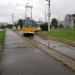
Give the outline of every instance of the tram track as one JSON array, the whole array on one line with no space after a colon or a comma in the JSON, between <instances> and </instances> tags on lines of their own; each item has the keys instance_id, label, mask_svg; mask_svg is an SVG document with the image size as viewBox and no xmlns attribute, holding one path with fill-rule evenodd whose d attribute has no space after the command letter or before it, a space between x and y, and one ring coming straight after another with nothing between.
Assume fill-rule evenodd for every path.
<instances>
[{"instance_id":1,"label":"tram track","mask_svg":"<svg viewBox=\"0 0 75 75\"><path fill-rule=\"evenodd\" d=\"M39 44L42 44L43 46L48 47L49 49L53 50L73 60L73 61L75 61L75 58L73 58L48 46L48 45L46 45L40 42L40 41L37 41L35 38L38 38L35 36L33 37L31 36L31 37L27 37L27 39L38 42ZM72 48L66 45L65 47L67 46L68 48L73 49ZM62 47L62 46L59 46L59 47ZM64 45L63 45L64 46Z\"/></svg>"},{"instance_id":2,"label":"tram track","mask_svg":"<svg viewBox=\"0 0 75 75\"><path fill-rule=\"evenodd\" d=\"M51 48L47 46L46 46L33 38L36 38L36 36L24 36L26 37L23 36L19 33L17 34L21 36L19 37L21 37L29 42L37 47L41 50L42 50L54 58L59 61L66 66L70 68L74 71L75 71L75 59L73 59L70 57L62 53Z\"/></svg>"}]
</instances>

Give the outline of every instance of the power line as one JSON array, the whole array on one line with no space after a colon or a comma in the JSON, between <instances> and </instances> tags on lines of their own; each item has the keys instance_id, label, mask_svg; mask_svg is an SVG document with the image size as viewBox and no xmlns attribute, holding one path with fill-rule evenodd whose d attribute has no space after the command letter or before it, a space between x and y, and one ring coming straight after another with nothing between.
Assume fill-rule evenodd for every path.
<instances>
[{"instance_id":1,"label":"power line","mask_svg":"<svg viewBox=\"0 0 75 75\"><path fill-rule=\"evenodd\" d=\"M33 7L28 5L30 3L25 4L27 5L16 4L19 6L24 6L26 10L25 11L25 18L27 18L27 8L30 8L31 10L31 20L32 18L32 11Z\"/></svg>"},{"instance_id":2,"label":"power line","mask_svg":"<svg viewBox=\"0 0 75 75\"><path fill-rule=\"evenodd\" d=\"M30 6L27 5L26 8L30 8L31 10L31 20L32 18L32 8L34 7Z\"/></svg>"},{"instance_id":3,"label":"power line","mask_svg":"<svg viewBox=\"0 0 75 75\"><path fill-rule=\"evenodd\" d=\"M25 5L19 4L15 4L19 6L24 6L26 10L25 11L25 19L27 16L27 8L26 7L28 3Z\"/></svg>"}]
</instances>

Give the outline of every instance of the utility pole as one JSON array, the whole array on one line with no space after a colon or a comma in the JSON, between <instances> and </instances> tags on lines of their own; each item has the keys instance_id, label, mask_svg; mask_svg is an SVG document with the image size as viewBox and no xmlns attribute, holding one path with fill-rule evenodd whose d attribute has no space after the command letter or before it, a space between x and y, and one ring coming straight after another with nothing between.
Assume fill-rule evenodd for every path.
<instances>
[{"instance_id":1,"label":"utility pole","mask_svg":"<svg viewBox=\"0 0 75 75\"><path fill-rule=\"evenodd\" d=\"M14 24L14 14L12 14L12 24Z\"/></svg>"},{"instance_id":2,"label":"utility pole","mask_svg":"<svg viewBox=\"0 0 75 75\"><path fill-rule=\"evenodd\" d=\"M51 1L49 0L45 0L48 1L48 31L50 31L50 18L51 14L50 10L51 4L50 5Z\"/></svg>"},{"instance_id":3,"label":"utility pole","mask_svg":"<svg viewBox=\"0 0 75 75\"><path fill-rule=\"evenodd\" d=\"M47 21L46 18L46 10L45 13L45 23Z\"/></svg>"},{"instance_id":4,"label":"utility pole","mask_svg":"<svg viewBox=\"0 0 75 75\"><path fill-rule=\"evenodd\" d=\"M60 27L59 28L60 25L60 17L58 17L58 30Z\"/></svg>"},{"instance_id":5,"label":"utility pole","mask_svg":"<svg viewBox=\"0 0 75 75\"><path fill-rule=\"evenodd\" d=\"M25 18L27 18L27 3L25 7L26 7L25 15Z\"/></svg>"},{"instance_id":6,"label":"utility pole","mask_svg":"<svg viewBox=\"0 0 75 75\"><path fill-rule=\"evenodd\" d=\"M32 8L34 7L31 7L31 20L32 18Z\"/></svg>"}]
</instances>

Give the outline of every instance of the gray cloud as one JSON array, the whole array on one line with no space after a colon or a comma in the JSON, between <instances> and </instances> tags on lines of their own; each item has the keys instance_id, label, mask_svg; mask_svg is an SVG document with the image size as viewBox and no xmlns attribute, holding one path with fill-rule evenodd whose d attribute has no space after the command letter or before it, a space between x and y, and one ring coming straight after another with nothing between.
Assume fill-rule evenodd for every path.
<instances>
[{"instance_id":1,"label":"gray cloud","mask_svg":"<svg viewBox=\"0 0 75 75\"><path fill-rule=\"evenodd\" d=\"M15 20L19 19L20 18L24 18L24 15L25 11L24 13L25 8L22 6L17 6L16 3L26 5L26 3L30 2L30 5L33 5L34 9L33 7L33 18L37 20L42 17L43 21L44 19L45 12L44 14L45 10L47 13L48 9L47 10L48 5L47 7L48 2L44 0L1 0L0 3L0 21L10 21L11 19L11 14L14 13L15 14L14 17L15 15ZM74 9L75 4L75 0L51 0L51 17L54 17L59 18L59 16L61 20L65 18L63 17L67 14L71 14L75 13L75 7ZM29 10L28 16L30 16L30 12ZM15 9L17 10L12 10ZM19 11L20 10L22 11Z\"/></svg>"}]
</instances>

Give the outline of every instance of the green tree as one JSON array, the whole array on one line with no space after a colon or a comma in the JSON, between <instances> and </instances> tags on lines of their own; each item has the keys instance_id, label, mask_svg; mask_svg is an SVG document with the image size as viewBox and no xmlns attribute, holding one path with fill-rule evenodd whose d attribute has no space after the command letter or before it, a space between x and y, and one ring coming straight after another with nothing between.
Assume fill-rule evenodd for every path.
<instances>
[{"instance_id":1,"label":"green tree","mask_svg":"<svg viewBox=\"0 0 75 75\"><path fill-rule=\"evenodd\" d=\"M53 18L51 22L51 27L59 28L58 27L58 22L56 18Z\"/></svg>"}]
</instances>

